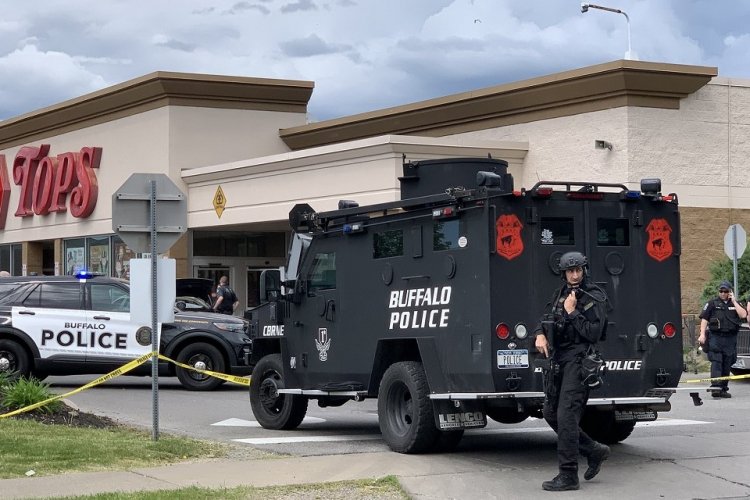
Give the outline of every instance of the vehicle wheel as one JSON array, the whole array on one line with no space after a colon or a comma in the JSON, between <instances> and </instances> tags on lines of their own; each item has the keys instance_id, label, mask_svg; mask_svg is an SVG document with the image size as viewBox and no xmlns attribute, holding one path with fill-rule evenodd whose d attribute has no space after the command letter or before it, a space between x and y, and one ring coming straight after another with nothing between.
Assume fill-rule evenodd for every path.
<instances>
[{"instance_id":1,"label":"vehicle wheel","mask_svg":"<svg viewBox=\"0 0 750 500\"><path fill-rule=\"evenodd\" d=\"M393 451L404 453L418 453L426 451L437 441L439 432L434 421L433 405L429 399L429 390L425 372L421 363L409 361L396 363L390 366L384 374L379 388L378 405L378 413L381 432L386 442Z\"/></svg>"},{"instance_id":2,"label":"vehicle wheel","mask_svg":"<svg viewBox=\"0 0 750 500\"><path fill-rule=\"evenodd\" d=\"M593 439L601 443L608 444L614 444L623 441L633 432L636 422L616 422L614 412L602 411L587 411L584 415L581 421L581 428Z\"/></svg>"},{"instance_id":3,"label":"vehicle wheel","mask_svg":"<svg viewBox=\"0 0 750 500\"><path fill-rule=\"evenodd\" d=\"M178 362L201 369L224 373L226 369L226 364L219 350L211 344L200 342L186 345L179 353L177 357ZM176 367L176 375L181 383L187 390L198 391L205 391L212 390L223 384L224 380L194 371L178 367Z\"/></svg>"},{"instance_id":4,"label":"vehicle wheel","mask_svg":"<svg viewBox=\"0 0 750 500\"><path fill-rule=\"evenodd\" d=\"M464 429L458 429L460 430L443 431L439 431L438 437L433 445L433 451L438 453L443 452L449 452L455 450L464 435Z\"/></svg>"},{"instance_id":5,"label":"vehicle wheel","mask_svg":"<svg viewBox=\"0 0 750 500\"><path fill-rule=\"evenodd\" d=\"M13 374L13 377L29 377L31 370L31 362L27 351L18 343L14 341L6 339L0 339L0 372L5 372Z\"/></svg>"},{"instance_id":6,"label":"vehicle wheel","mask_svg":"<svg viewBox=\"0 0 750 500\"><path fill-rule=\"evenodd\" d=\"M297 395L279 394L277 390L285 388L282 373L282 363L280 354L271 354L263 357L255 366L252 373L249 392L252 411L258 423L266 429L283 430L296 429L305 417L309 401L306 397Z\"/></svg>"}]
</instances>

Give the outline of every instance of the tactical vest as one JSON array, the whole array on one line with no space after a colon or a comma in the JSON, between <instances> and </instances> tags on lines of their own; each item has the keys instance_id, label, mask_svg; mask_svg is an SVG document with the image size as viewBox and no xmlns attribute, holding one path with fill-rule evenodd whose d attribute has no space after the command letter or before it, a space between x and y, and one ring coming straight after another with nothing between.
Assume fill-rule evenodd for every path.
<instances>
[{"instance_id":1,"label":"tactical vest","mask_svg":"<svg viewBox=\"0 0 750 500\"><path fill-rule=\"evenodd\" d=\"M712 300L713 309L712 316L708 321L710 331L718 333L734 333L738 331L742 321L735 309L733 303L729 302L725 303L721 299L717 298Z\"/></svg>"}]
</instances>

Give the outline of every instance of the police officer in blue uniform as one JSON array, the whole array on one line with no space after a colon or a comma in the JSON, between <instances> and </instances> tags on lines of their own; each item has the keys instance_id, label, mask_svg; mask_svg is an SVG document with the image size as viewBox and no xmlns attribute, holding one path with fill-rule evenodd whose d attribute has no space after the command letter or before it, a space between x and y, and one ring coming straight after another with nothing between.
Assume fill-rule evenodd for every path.
<instances>
[{"instance_id":1,"label":"police officer in blue uniform","mask_svg":"<svg viewBox=\"0 0 750 500\"><path fill-rule=\"evenodd\" d=\"M583 365L583 360L597 342L603 339L606 329L606 295L602 289L588 279L587 259L581 252L566 252L561 258L559 268L565 282L554 294L545 316L535 330L535 347L547 358L551 357L549 369L545 369L545 397L543 413L545 419L558 436L557 450L560 473L552 480L543 482L543 490L554 491L579 490L578 465L579 452L588 459L588 468L583 477L588 481L598 474L603 461L610 455L610 448L593 440L579 426L592 383Z\"/></svg>"},{"instance_id":2,"label":"police officer in blue uniform","mask_svg":"<svg viewBox=\"0 0 750 500\"><path fill-rule=\"evenodd\" d=\"M746 318L748 313L734 296L731 284L727 281L722 281L719 286L719 295L705 304L699 316L701 320L699 341L711 362L711 378L726 377L730 375L730 367L737 361L737 335L742 321ZM728 393L728 380L712 381L710 389L714 398L730 398L732 394Z\"/></svg>"}]
</instances>

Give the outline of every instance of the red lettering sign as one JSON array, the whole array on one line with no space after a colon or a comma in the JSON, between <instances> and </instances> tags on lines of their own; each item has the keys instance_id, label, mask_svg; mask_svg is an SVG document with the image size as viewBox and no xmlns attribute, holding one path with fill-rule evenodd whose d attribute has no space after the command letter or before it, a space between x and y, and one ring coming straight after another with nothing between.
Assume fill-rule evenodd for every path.
<instances>
[{"instance_id":1,"label":"red lettering sign","mask_svg":"<svg viewBox=\"0 0 750 500\"><path fill-rule=\"evenodd\" d=\"M60 154L55 157L47 155L51 146L43 144L38 147L26 146L19 150L13 162L13 179L15 184L20 186L19 202L15 214L18 218L36 215L42 216L54 212L65 212L68 208L68 194L70 194L69 204L71 215L77 218L85 218L91 215L96 205L98 194L98 181L93 169L99 168L102 150L98 147L84 147L78 153L68 152ZM0 229L4 229L10 195L10 186L4 154L0 155Z\"/></svg>"},{"instance_id":2,"label":"red lettering sign","mask_svg":"<svg viewBox=\"0 0 750 500\"><path fill-rule=\"evenodd\" d=\"M649 256L659 262L663 261L672 255L673 251L670 236L672 229L668 222L664 218L652 219L646 228L649 238L646 245L646 249Z\"/></svg>"},{"instance_id":3,"label":"red lettering sign","mask_svg":"<svg viewBox=\"0 0 750 500\"><path fill-rule=\"evenodd\" d=\"M497 237L496 241L497 253L506 259L510 260L520 255L523 251L524 247L521 235L522 224L515 214L500 215L496 221L496 227Z\"/></svg>"},{"instance_id":4,"label":"red lettering sign","mask_svg":"<svg viewBox=\"0 0 750 500\"><path fill-rule=\"evenodd\" d=\"M0 230L5 228L10 196L10 182L7 170L7 163L4 155L0 155Z\"/></svg>"}]
</instances>

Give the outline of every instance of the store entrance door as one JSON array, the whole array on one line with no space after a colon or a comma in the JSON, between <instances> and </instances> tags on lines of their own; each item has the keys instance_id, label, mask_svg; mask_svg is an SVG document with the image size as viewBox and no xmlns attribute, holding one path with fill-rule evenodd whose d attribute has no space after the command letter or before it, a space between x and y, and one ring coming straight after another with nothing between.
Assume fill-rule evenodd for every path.
<instances>
[{"instance_id":1,"label":"store entrance door","mask_svg":"<svg viewBox=\"0 0 750 500\"><path fill-rule=\"evenodd\" d=\"M211 280L214 286L213 293L215 292L215 288L218 284L221 276L227 276L230 280L230 286L234 286L232 283L231 267L227 266L194 266L193 277L198 278L206 278Z\"/></svg>"}]
</instances>

